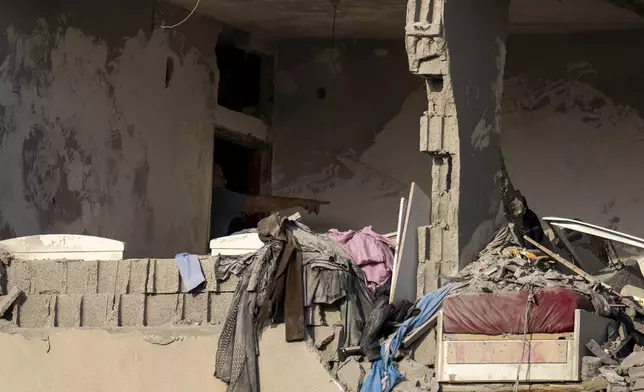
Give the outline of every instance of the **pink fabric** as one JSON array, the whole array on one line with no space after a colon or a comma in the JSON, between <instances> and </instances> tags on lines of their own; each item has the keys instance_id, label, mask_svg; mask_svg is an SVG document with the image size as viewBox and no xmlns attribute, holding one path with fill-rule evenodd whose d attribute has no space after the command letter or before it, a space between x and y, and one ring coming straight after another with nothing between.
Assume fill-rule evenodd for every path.
<instances>
[{"instance_id":1,"label":"pink fabric","mask_svg":"<svg viewBox=\"0 0 644 392\"><path fill-rule=\"evenodd\" d=\"M346 251L354 263L359 266L364 273L367 285L372 289L390 282L393 268L393 250L394 244L387 238L373 231L371 225L359 231L354 231L340 232L334 228L329 231L329 236Z\"/></svg>"}]
</instances>

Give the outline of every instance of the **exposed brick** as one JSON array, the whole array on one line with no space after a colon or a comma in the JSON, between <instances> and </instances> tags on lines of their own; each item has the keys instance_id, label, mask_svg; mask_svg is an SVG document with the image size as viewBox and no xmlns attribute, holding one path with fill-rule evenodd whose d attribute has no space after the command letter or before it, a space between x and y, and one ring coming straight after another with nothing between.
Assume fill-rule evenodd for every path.
<instances>
[{"instance_id":1,"label":"exposed brick","mask_svg":"<svg viewBox=\"0 0 644 392\"><path fill-rule=\"evenodd\" d=\"M31 262L31 269L34 274L32 278L33 280L31 292L37 294L63 294L66 292L67 270L66 272L67 263L49 260L35 260Z\"/></svg>"},{"instance_id":2,"label":"exposed brick","mask_svg":"<svg viewBox=\"0 0 644 392\"><path fill-rule=\"evenodd\" d=\"M231 275L226 281L220 282L219 281L219 286L217 291L215 292L220 293L234 293L236 290L239 280L237 276L233 275Z\"/></svg>"},{"instance_id":3,"label":"exposed brick","mask_svg":"<svg viewBox=\"0 0 644 392\"><path fill-rule=\"evenodd\" d=\"M146 293L148 280L149 259L139 259L135 260L131 260L131 270L129 285L129 293Z\"/></svg>"},{"instance_id":4,"label":"exposed brick","mask_svg":"<svg viewBox=\"0 0 644 392\"><path fill-rule=\"evenodd\" d=\"M210 293L210 297L209 306L210 308L209 313L210 323L217 325L224 323L228 314L234 295L233 293L219 293L221 294Z\"/></svg>"},{"instance_id":5,"label":"exposed brick","mask_svg":"<svg viewBox=\"0 0 644 392\"><path fill-rule=\"evenodd\" d=\"M115 309L118 309L118 303L114 303L115 299L113 294L103 293L105 294L89 294L83 295L82 305L81 326L86 327L103 328L115 324L113 314Z\"/></svg>"},{"instance_id":6,"label":"exposed brick","mask_svg":"<svg viewBox=\"0 0 644 392\"><path fill-rule=\"evenodd\" d=\"M174 259L156 259L155 282L155 293L160 294L171 294L180 292L180 281L178 268Z\"/></svg>"},{"instance_id":7,"label":"exposed brick","mask_svg":"<svg viewBox=\"0 0 644 392\"><path fill-rule=\"evenodd\" d=\"M94 294L98 292L98 261L71 261L67 263L67 294Z\"/></svg>"},{"instance_id":8,"label":"exposed brick","mask_svg":"<svg viewBox=\"0 0 644 392\"><path fill-rule=\"evenodd\" d=\"M157 326L175 322L180 320L181 318L182 305L179 303L183 300L182 295L174 294L157 294L146 296L146 306L145 317L147 326Z\"/></svg>"},{"instance_id":9,"label":"exposed brick","mask_svg":"<svg viewBox=\"0 0 644 392\"><path fill-rule=\"evenodd\" d=\"M217 284L215 275L214 260L209 256L201 256L200 259L202 270L206 279L206 291L213 292L217 291Z\"/></svg>"},{"instance_id":10,"label":"exposed brick","mask_svg":"<svg viewBox=\"0 0 644 392\"><path fill-rule=\"evenodd\" d=\"M39 295L27 295L20 303L18 311L18 326L25 328L41 328L54 326L56 300L56 296L47 294Z\"/></svg>"},{"instance_id":11,"label":"exposed brick","mask_svg":"<svg viewBox=\"0 0 644 392\"><path fill-rule=\"evenodd\" d=\"M23 292L27 294L31 293L32 279L34 275L29 261L17 260L13 260L7 270L7 278L11 285L19 288Z\"/></svg>"},{"instance_id":12,"label":"exposed brick","mask_svg":"<svg viewBox=\"0 0 644 392\"><path fill-rule=\"evenodd\" d=\"M105 260L98 263L99 276L98 285L98 292L101 293L126 294L130 275L130 260Z\"/></svg>"},{"instance_id":13,"label":"exposed brick","mask_svg":"<svg viewBox=\"0 0 644 392\"><path fill-rule=\"evenodd\" d=\"M61 327L81 327L81 309L82 295L78 294L66 295L57 295L56 308L56 326Z\"/></svg>"},{"instance_id":14,"label":"exposed brick","mask_svg":"<svg viewBox=\"0 0 644 392\"><path fill-rule=\"evenodd\" d=\"M201 293L194 295L187 292L184 296L184 303L183 322L190 324L204 324L208 322L209 304L209 297L208 293Z\"/></svg>"},{"instance_id":15,"label":"exposed brick","mask_svg":"<svg viewBox=\"0 0 644 392\"><path fill-rule=\"evenodd\" d=\"M143 326L145 319L145 294L126 294L121 296L120 309L120 326Z\"/></svg>"}]
</instances>

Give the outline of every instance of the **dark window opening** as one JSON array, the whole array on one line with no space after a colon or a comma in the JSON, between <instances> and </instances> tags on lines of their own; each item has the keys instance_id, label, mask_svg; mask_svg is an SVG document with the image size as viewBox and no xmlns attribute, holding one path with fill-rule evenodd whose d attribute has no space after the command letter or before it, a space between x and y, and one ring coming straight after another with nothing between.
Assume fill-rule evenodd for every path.
<instances>
[{"instance_id":1,"label":"dark window opening","mask_svg":"<svg viewBox=\"0 0 644 392\"><path fill-rule=\"evenodd\" d=\"M270 124L273 101L273 57L240 48L237 43L245 38L249 34L226 27L220 35L215 49L220 78L218 89L218 104L232 110L262 119Z\"/></svg>"}]
</instances>

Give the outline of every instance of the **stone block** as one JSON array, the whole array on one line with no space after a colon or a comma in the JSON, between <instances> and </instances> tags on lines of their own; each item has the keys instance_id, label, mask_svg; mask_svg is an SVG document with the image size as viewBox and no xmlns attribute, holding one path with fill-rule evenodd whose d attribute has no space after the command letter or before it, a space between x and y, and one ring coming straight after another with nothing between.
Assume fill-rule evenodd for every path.
<instances>
[{"instance_id":1,"label":"stone block","mask_svg":"<svg viewBox=\"0 0 644 392\"><path fill-rule=\"evenodd\" d=\"M352 358L347 359L344 363L340 364L337 372L337 376L340 382L346 387L348 391L354 392L358 392L363 380L366 373L365 370L361 365L355 358L351 357Z\"/></svg>"},{"instance_id":2,"label":"stone block","mask_svg":"<svg viewBox=\"0 0 644 392\"><path fill-rule=\"evenodd\" d=\"M314 341L315 347L319 349L323 349L330 343L334 340L335 332L334 327L326 326L319 326L312 328L312 336Z\"/></svg>"},{"instance_id":3,"label":"stone block","mask_svg":"<svg viewBox=\"0 0 644 392\"><path fill-rule=\"evenodd\" d=\"M129 289L129 293L147 293L148 280L149 266L150 262L149 259L138 259L136 260L130 260L130 272Z\"/></svg>"},{"instance_id":4,"label":"stone block","mask_svg":"<svg viewBox=\"0 0 644 392\"><path fill-rule=\"evenodd\" d=\"M340 311L338 307L333 305L318 305L321 309L325 325L333 326L336 325L342 325L342 320Z\"/></svg>"},{"instance_id":5,"label":"stone block","mask_svg":"<svg viewBox=\"0 0 644 392\"><path fill-rule=\"evenodd\" d=\"M172 294L180 292L180 280L178 268L174 259L156 259L155 282L155 294Z\"/></svg>"},{"instance_id":6,"label":"stone block","mask_svg":"<svg viewBox=\"0 0 644 392\"><path fill-rule=\"evenodd\" d=\"M210 300L209 304L210 308L209 313L210 320L208 321L212 324L217 325L223 324L225 321L232 303L234 293L210 293Z\"/></svg>"},{"instance_id":7,"label":"stone block","mask_svg":"<svg viewBox=\"0 0 644 392\"><path fill-rule=\"evenodd\" d=\"M644 391L644 379L638 379L634 384L632 388L632 391L636 392L640 392Z\"/></svg>"},{"instance_id":8,"label":"stone block","mask_svg":"<svg viewBox=\"0 0 644 392\"><path fill-rule=\"evenodd\" d=\"M113 294L104 293L102 294L83 294L81 320L81 326L85 327L102 328L115 325L113 312L118 309L118 305Z\"/></svg>"},{"instance_id":9,"label":"stone block","mask_svg":"<svg viewBox=\"0 0 644 392\"><path fill-rule=\"evenodd\" d=\"M20 327L25 328L38 328L53 327L55 318L56 297L55 295L47 294L39 295L35 294L26 296L23 301L20 301L18 312L18 318L17 322Z\"/></svg>"},{"instance_id":10,"label":"stone block","mask_svg":"<svg viewBox=\"0 0 644 392\"><path fill-rule=\"evenodd\" d=\"M81 326L81 312L82 294L64 294L57 296L56 307L56 326L60 327L73 328Z\"/></svg>"},{"instance_id":11,"label":"stone block","mask_svg":"<svg viewBox=\"0 0 644 392\"><path fill-rule=\"evenodd\" d=\"M98 261L69 261L67 264L67 294L94 294L98 292Z\"/></svg>"},{"instance_id":12,"label":"stone block","mask_svg":"<svg viewBox=\"0 0 644 392\"><path fill-rule=\"evenodd\" d=\"M236 290L239 280L239 279L236 275L231 275L229 279L225 281L219 282L218 283L217 287L216 292L221 293L234 293Z\"/></svg>"},{"instance_id":13,"label":"stone block","mask_svg":"<svg viewBox=\"0 0 644 392\"><path fill-rule=\"evenodd\" d=\"M434 366L436 362L437 346L437 338L435 330L431 330L424 336L420 338L415 342L411 345L413 359L417 362L423 365L430 366Z\"/></svg>"},{"instance_id":14,"label":"stone block","mask_svg":"<svg viewBox=\"0 0 644 392\"><path fill-rule=\"evenodd\" d=\"M147 326L158 326L167 324L171 324L177 321L181 320L182 304L183 300L182 295L174 294L157 294L146 296L146 308L145 317Z\"/></svg>"},{"instance_id":15,"label":"stone block","mask_svg":"<svg viewBox=\"0 0 644 392\"><path fill-rule=\"evenodd\" d=\"M31 293L34 294L63 294L66 292L67 274L67 262L48 260L35 260L31 262L31 268L34 273Z\"/></svg>"},{"instance_id":16,"label":"stone block","mask_svg":"<svg viewBox=\"0 0 644 392\"><path fill-rule=\"evenodd\" d=\"M215 263L212 257L208 256L200 257L200 262L204 276L206 280L206 291L211 292L216 292L218 289L218 283L216 280L215 267Z\"/></svg>"},{"instance_id":17,"label":"stone block","mask_svg":"<svg viewBox=\"0 0 644 392\"><path fill-rule=\"evenodd\" d=\"M106 260L104 261L100 261L98 265L99 276L98 285L98 293L122 294L126 294L128 288L130 272L130 260Z\"/></svg>"},{"instance_id":18,"label":"stone block","mask_svg":"<svg viewBox=\"0 0 644 392\"><path fill-rule=\"evenodd\" d=\"M200 293L195 295L188 293L184 294L184 305L183 322L193 325L195 324L202 325L207 323L209 319L209 293Z\"/></svg>"},{"instance_id":19,"label":"stone block","mask_svg":"<svg viewBox=\"0 0 644 392\"><path fill-rule=\"evenodd\" d=\"M10 265L7 269L7 278L11 285L16 287L26 294L31 293L32 280L34 275L34 273L31 267L31 263L29 261L17 260L13 260Z\"/></svg>"},{"instance_id":20,"label":"stone block","mask_svg":"<svg viewBox=\"0 0 644 392\"><path fill-rule=\"evenodd\" d=\"M121 295L120 308L120 321L119 325L124 326L135 326L139 327L143 326L145 321L146 301L145 294L127 294Z\"/></svg>"}]
</instances>

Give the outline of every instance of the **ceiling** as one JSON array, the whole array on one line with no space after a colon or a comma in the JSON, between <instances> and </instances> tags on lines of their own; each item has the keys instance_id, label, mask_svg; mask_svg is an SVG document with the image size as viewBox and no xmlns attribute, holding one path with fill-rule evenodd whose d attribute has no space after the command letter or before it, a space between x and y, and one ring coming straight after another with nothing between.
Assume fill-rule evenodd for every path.
<instances>
[{"instance_id":1,"label":"ceiling","mask_svg":"<svg viewBox=\"0 0 644 392\"><path fill-rule=\"evenodd\" d=\"M330 37L332 33L333 9L330 0L201 0L197 12L208 15L240 29L256 32L263 32L276 37ZM644 28L644 19L636 14L611 4L606 0L512 0L510 11L511 33L538 33L571 32ZM403 37L406 0L339 0L336 21L336 36L340 38L396 38ZM166 0L192 10L197 0Z\"/></svg>"}]
</instances>

